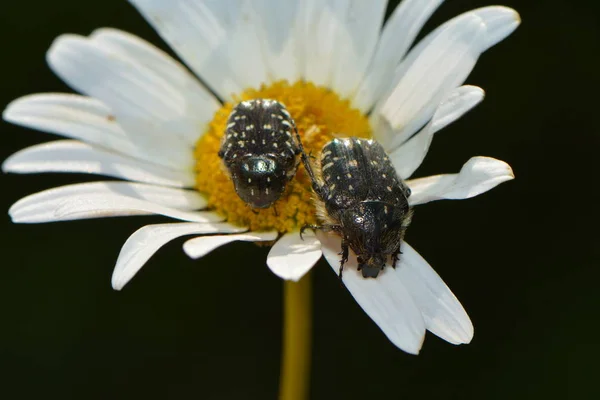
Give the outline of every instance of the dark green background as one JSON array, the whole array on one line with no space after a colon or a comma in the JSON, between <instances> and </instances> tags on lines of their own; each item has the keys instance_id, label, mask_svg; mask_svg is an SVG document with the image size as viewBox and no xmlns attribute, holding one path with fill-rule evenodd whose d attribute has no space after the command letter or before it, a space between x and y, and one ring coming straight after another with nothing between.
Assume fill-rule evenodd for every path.
<instances>
[{"instance_id":1,"label":"dark green background","mask_svg":"<svg viewBox=\"0 0 600 400\"><path fill-rule=\"evenodd\" d=\"M598 196L600 7L598 1L503 1L521 12L523 23L514 35L484 54L468 82L485 88L487 99L471 113L436 136L431 152L418 175L454 172L472 155L487 155L505 160L513 166L517 179L472 200L439 202L418 208L407 239L432 264L464 304L474 322L476 333L472 345L455 347L429 334L420 357L409 356L391 345L338 282L335 275L322 261L315 269L314 353L312 399L508 399L588 399L597 391L597 357L599 239ZM142 217L34 225L13 225L5 214L0 231L0 398L130 399L276 399L279 372L282 284L264 265L267 249L244 243L227 246L194 263L183 254L180 239L163 248L121 293L111 290L110 274L123 241L141 225L165 219ZM0 105L26 93L68 90L47 68L43 56L54 37L65 32L87 34L97 27L112 26L127 30L166 47L126 1L39 1L4 1L0 18L2 49ZM42 189L98 177L50 175L1 175L0 211L22 197ZM5 124L1 125L0 160L26 146L54 138L48 135ZM433 17L426 30L465 10L491 4L483 0L448 0Z\"/></svg>"}]
</instances>

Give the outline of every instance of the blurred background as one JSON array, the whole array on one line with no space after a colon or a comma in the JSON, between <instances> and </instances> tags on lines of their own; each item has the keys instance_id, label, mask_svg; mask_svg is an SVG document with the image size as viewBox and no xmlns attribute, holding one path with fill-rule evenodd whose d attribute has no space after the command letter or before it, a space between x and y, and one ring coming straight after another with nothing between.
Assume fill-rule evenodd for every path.
<instances>
[{"instance_id":1,"label":"blurred background","mask_svg":"<svg viewBox=\"0 0 600 400\"><path fill-rule=\"evenodd\" d=\"M510 162L518 178L472 200L435 202L418 208L407 239L425 257L449 285L470 314L477 332L471 345L455 347L428 333L421 355L412 357L395 348L357 305L323 261L314 269L314 352L312 376L312 399L440 399L566 399L596 398L599 349L596 338L599 317L598 272L600 262L598 195L600 136L597 126L600 65L600 3L590 0L501 1L519 11L524 23L513 35L483 55L467 82L485 88L487 99L464 118L439 133L418 175L456 172L473 155L487 155ZM195 262L183 255L181 239L162 248L122 292L112 291L109 277L122 244L142 224L166 221L157 217L133 217L34 225L12 225L6 212L11 204L25 195L55 186L99 179L91 176L49 174L20 176L1 174L0 219L0 392L6 400L60 396L65 399L273 399L277 397L281 340L281 282L263 264L268 250L246 243L235 243ZM94 2L61 0L5 2L0 13L1 62L0 105L28 93L69 90L45 65L44 54L54 37L65 32L87 34L97 27L110 26L130 31L166 49L163 42L125 0ZM0 160L20 149L56 137L2 123ZM491 4L483 0L449 0L433 15L424 33L461 12Z\"/></svg>"}]
</instances>

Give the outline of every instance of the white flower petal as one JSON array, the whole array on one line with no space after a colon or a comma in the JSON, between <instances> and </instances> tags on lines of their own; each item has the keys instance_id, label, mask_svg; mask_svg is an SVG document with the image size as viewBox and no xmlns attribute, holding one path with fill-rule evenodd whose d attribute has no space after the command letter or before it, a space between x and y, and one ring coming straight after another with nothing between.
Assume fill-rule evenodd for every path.
<instances>
[{"instance_id":1,"label":"white flower petal","mask_svg":"<svg viewBox=\"0 0 600 400\"><path fill-rule=\"evenodd\" d=\"M513 9L503 6L489 6L473 10L472 12L483 20L487 28L487 38L482 52L486 50L508 37L520 25L521 21L519 14Z\"/></svg>"},{"instance_id":2,"label":"white flower petal","mask_svg":"<svg viewBox=\"0 0 600 400\"><path fill-rule=\"evenodd\" d=\"M114 117L136 143L143 143L149 148L153 145L176 166L193 166L193 147L189 142L189 138L199 127L187 118L187 104L185 96L175 87L158 74L116 51L95 41L76 35L62 35L54 41L47 55L48 62L55 73L76 90L100 100L110 108Z\"/></svg>"},{"instance_id":3,"label":"white flower petal","mask_svg":"<svg viewBox=\"0 0 600 400\"><path fill-rule=\"evenodd\" d=\"M250 242L269 241L277 240L278 233L274 230L269 232L250 232L245 234L223 235L207 236L194 238L189 240L184 243L183 248L186 254L190 257L196 259L204 256L217 248L234 241L246 241Z\"/></svg>"},{"instance_id":4,"label":"white flower petal","mask_svg":"<svg viewBox=\"0 0 600 400\"><path fill-rule=\"evenodd\" d=\"M22 97L11 102L3 112L3 117L6 121L23 126L76 139L155 164L188 171L193 171L193 164L186 165L185 159L191 157L193 150L188 151L189 155L181 159L172 159L170 151L163 151L165 147L164 143L158 145L144 136L145 132L139 131L125 133L109 108L97 99L72 94L48 93L46 94L35 94Z\"/></svg>"},{"instance_id":5,"label":"white flower petal","mask_svg":"<svg viewBox=\"0 0 600 400\"><path fill-rule=\"evenodd\" d=\"M304 63L301 44L304 38L298 31L304 10L301 6L301 0L289 0L284 2L279 0L251 0L254 11L252 14L258 23L260 37L260 41L267 65L269 81L285 80L292 82L300 80Z\"/></svg>"},{"instance_id":6,"label":"white flower petal","mask_svg":"<svg viewBox=\"0 0 600 400\"><path fill-rule=\"evenodd\" d=\"M226 223L170 223L166 224L147 225L133 233L124 244L120 252L112 277L112 285L115 290L121 290L133 277L152 256L157 251L165 244L179 237L186 235L198 234L231 233L240 232L246 230L246 228L234 226Z\"/></svg>"},{"instance_id":7,"label":"white flower petal","mask_svg":"<svg viewBox=\"0 0 600 400\"><path fill-rule=\"evenodd\" d=\"M426 327L421 313L400 277L390 268L381 272L377 279L365 279L357 269L356 257L352 254L345 266L343 276L343 282L358 303L380 328L393 344L405 351L412 354L418 354L424 339ZM339 270L341 242L340 238L331 234L317 233L318 238L321 242L323 254L335 272Z\"/></svg>"},{"instance_id":8,"label":"white flower petal","mask_svg":"<svg viewBox=\"0 0 600 400\"><path fill-rule=\"evenodd\" d=\"M224 48L228 57L230 67L234 75L236 81L245 89L249 87L258 87L268 81L268 66L262 41L266 38L262 22L255 9L254 0L242 0L229 8L229 18L231 21L227 33L228 37L227 42Z\"/></svg>"},{"instance_id":9,"label":"white flower petal","mask_svg":"<svg viewBox=\"0 0 600 400\"><path fill-rule=\"evenodd\" d=\"M9 213L15 223L37 223L101 217L131 215L159 214L191 222L206 222L222 220L220 216L213 213L187 211L203 208L206 204L205 200L198 192L126 182L94 182L89 183L70 185L51 189L28 196L18 201L10 208Z\"/></svg>"},{"instance_id":10,"label":"white flower petal","mask_svg":"<svg viewBox=\"0 0 600 400\"><path fill-rule=\"evenodd\" d=\"M373 2L367 2L356 0L306 0L302 6L303 13L301 17L299 34L303 43L304 64L304 79L319 85L331 87L337 93L343 97L350 96L360 82L362 78L374 51L385 8L385 2L380 0Z\"/></svg>"},{"instance_id":11,"label":"white flower petal","mask_svg":"<svg viewBox=\"0 0 600 400\"><path fill-rule=\"evenodd\" d=\"M100 149L81 142L61 140L37 145L22 150L12 155L3 162L2 167L3 172L22 173L61 172L98 174L163 186L186 187L193 187L195 180L194 173L169 169L131 158L106 150Z\"/></svg>"},{"instance_id":12,"label":"white flower petal","mask_svg":"<svg viewBox=\"0 0 600 400\"><path fill-rule=\"evenodd\" d=\"M154 214L158 214L184 221L195 222L202 222L223 221L224 218L213 212L199 212L183 211L170 207L161 206L151 202L135 199L125 196L79 196L76 198L65 199L61 205L53 210L54 216L49 222L80 219L101 218L117 216L145 215ZM28 220L27 222L47 222L45 221L32 221ZM14 221L17 222L26 222L24 221Z\"/></svg>"},{"instance_id":13,"label":"white flower petal","mask_svg":"<svg viewBox=\"0 0 600 400\"><path fill-rule=\"evenodd\" d=\"M423 129L394 151L390 153L389 157L400 177L406 179L411 176L414 172L422 163L429 149L434 134L459 118L483 100L484 96L484 91L478 87L465 85L453 90L450 94L437 108L431 120Z\"/></svg>"},{"instance_id":14,"label":"white flower petal","mask_svg":"<svg viewBox=\"0 0 600 400\"><path fill-rule=\"evenodd\" d=\"M493 6L478 9L465 13L447 22L436 29L417 44L409 53L396 70L392 81L385 84L394 89L381 97L386 100L391 92L396 90L401 81L405 80L408 73L415 70L415 63L423 58L424 53L431 50L435 43L440 41L440 37L447 35L449 30L459 30L473 24L474 18L479 18L485 26L485 36L474 41L473 45L480 44L479 49L470 49L476 59L480 54L503 39L515 30L520 23L520 18L517 12L507 7ZM378 124L376 134L388 139L394 137L397 143L401 143L407 139L430 118L439 100L434 99L410 121L405 121L406 126L399 126L399 128L378 116L382 101L379 102L371 120L373 124ZM465 79L456 79L458 85ZM469 75L467 71L463 70L464 76ZM462 68L469 67L467 62ZM445 66L446 61L440 63ZM397 136L398 132L402 135Z\"/></svg>"},{"instance_id":15,"label":"white flower petal","mask_svg":"<svg viewBox=\"0 0 600 400\"><path fill-rule=\"evenodd\" d=\"M474 157L462 166L460 173L456 174L452 174L438 175L406 181L412 192L409 201L411 205L423 204L432 201L444 199L465 199L473 197L485 192L504 182L514 179L514 175L510 166L505 162L489 157Z\"/></svg>"},{"instance_id":16,"label":"white flower petal","mask_svg":"<svg viewBox=\"0 0 600 400\"><path fill-rule=\"evenodd\" d=\"M303 51L305 60L304 69L304 79L317 85L328 86L331 82L333 75L334 60L336 56L336 52L341 42L348 46L350 42L350 33L344 30L343 19L349 5L349 1L339 1L305 0L303 4L303 15L300 28L304 46Z\"/></svg>"},{"instance_id":17,"label":"white flower petal","mask_svg":"<svg viewBox=\"0 0 600 400\"><path fill-rule=\"evenodd\" d=\"M353 106L364 112L368 111L383 92L387 91L395 70L419 32L432 13L436 10L443 0L402 0L386 23L380 37L376 51L369 66L368 70L353 99Z\"/></svg>"},{"instance_id":18,"label":"white flower petal","mask_svg":"<svg viewBox=\"0 0 600 400\"><path fill-rule=\"evenodd\" d=\"M453 90L439 105L435 112L431 121L431 129L433 133L438 131L460 118L483 100L485 93L480 87L468 85L464 85Z\"/></svg>"},{"instance_id":19,"label":"white flower petal","mask_svg":"<svg viewBox=\"0 0 600 400\"><path fill-rule=\"evenodd\" d=\"M128 111L133 115L143 117L159 114L155 118L160 119L163 114L178 114L179 108L184 101L182 94L159 74L140 64L129 55L123 54L123 50L114 46L110 47L97 40L92 40L82 36L70 34L64 34L55 39L47 54L47 58L50 66L65 82L78 91L98 99L108 106L114 112Z\"/></svg>"},{"instance_id":20,"label":"white flower petal","mask_svg":"<svg viewBox=\"0 0 600 400\"><path fill-rule=\"evenodd\" d=\"M192 210L201 209L206 206L206 199L196 191L192 190L185 190L174 188L162 187L140 183L109 181L94 182L74 184L50 189L34 194L20 200L18 203L22 208L38 202L53 203L57 200L65 196L80 195L99 195L97 196L121 195L186 210Z\"/></svg>"},{"instance_id":21,"label":"white flower petal","mask_svg":"<svg viewBox=\"0 0 600 400\"><path fill-rule=\"evenodd\" d=\"M136 36L120 30L109 28L102 28L93 32L90 39L101 48L112 54L117 54L130 62L150 71L160 77L185 97L181 107L172 117L186 119L189 125L179 132L189 143L195 144L203 132L202 128L211 121L215 113L220 107L219 101L207 90L201 85L199 81L180 64L168 55L149 43Z\"/></svg>"},{"instance_id":22,"label":"white flower petal","mask_svg":"<svg viewBox=\"0 0 600 400\"><path fill-rule=\"evenodd\" d=\"M480 18L486 26L486 36L479 51L481 53L485 51L505 38L509 35L517 28L520 23L520 18L518 13L514 10L510 8L502 6L490 6L469 11L454 18L441 25L430 33L415 45L395 71L391 86L395 87L397 83L425 49L427 49L438 36L447 29L462 25L469 22L473 16Z\"/></svg>"},{"instance_id":23,"label":"white flower petal","mask_svg":"<svg viewBox=\"0 0 600 400\"><path fill-rule=\"evenodd\" d=\"M242 68L249 63L253 63L254 59L230 59L229 47L232 28L238 21L241 1L205 0L129 0L192 70L199 76L223 99L230 100L233 93L239 93L245 88L242 82L238 82L232 61L237 63L238 68Z\"/></svg>"},{"instance_id":24,"label":"white flower petal","mask_svg":"<svg viewBox=\"0 0 600 400\"><path fill-rule=\"evenodd\" d=\"M377 134L377 139L383 143L386 148L393 148L395 144L402 143L411 136L429 120L438 104L455 88L463 82L471 71L476 62L486 38L486 26L480 18L472 14L460 24L455 24L450 26L433 39L429 46L423 50L409 68L389 95L377 105L371 120Z\"/></svg>"},{"instance_id":25,"label":"white flower petal","mask_svg":"<svg viewBox=\"0 0 600 400\"><path fill-rule=\"evenodd\" d=\"M350 97L355 91L363 78L375 51L386 9L387 0L366 1L362 0L349 0L342 22L343 33L335 43L334 52L331 56L333 60L332 75L330 86L340 97L345 98Z\"/></svg>"},{"instance_id":26,"label":"white flower petal","mask_svg":"<svg viewBox=\"0 0 600 400\"><path fill-rule=\"evenodd\" d=\"M120 126L111 118L112 114L109 108L97 99L71 94L53 93L28 95L12 101L3 112L3 119L12 123L47 132L80 140L127 154L139 157L141 154L129 140Z\"/></svg>"},{"instance_id":27,"label":"white flower petal","mask_svg":"<svg viewBox=\"0 0 600 400\"><path fill-rule=\"evenodd\" d=\"M439 337L453 344L469 343L473 336L474 331L472 323L466 312L456 297L435 271L431 267L409 244L403 242L399 262L394 270L388 262L385 270L397 276L404 285L417 305L423 316L427 329Z\"/></svg>"},{"instance_id":28,"label":"white flower petal","mask_svg":"<svg viewBox=\"0 0 600 400\"><path fill-rule=\"evenodd\" d=\"M299 232L291 232L284 235L274 244L269 253L267 259L267 264L273 273L283 279L287 280L298 281L315 265L322 255L320 243L313 232L307 232L303 234L303 240L300 236Z\"/></svg>"}]
</instances>

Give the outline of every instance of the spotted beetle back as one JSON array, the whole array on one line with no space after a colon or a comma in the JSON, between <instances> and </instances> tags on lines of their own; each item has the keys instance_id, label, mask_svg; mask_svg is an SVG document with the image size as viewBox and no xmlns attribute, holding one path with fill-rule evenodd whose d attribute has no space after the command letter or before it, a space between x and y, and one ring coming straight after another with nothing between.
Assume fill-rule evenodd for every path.
<instances>
[{"instance_id":1,"label":"spotted beetle back","mask_svg":"<svg viewBox=\"0 0 600 400\"><path fill-rule=\"evenodd\" d=\"M302 158L317 196L316 204L322 224L310 228L336 232L342 237L342 256L340 266L340 278L349 254L349 247L357 255L358 267L364 277L377 277L390 257L394 268L400 253L400 246L412 216L408 201L411 191L397 174L382 146L377 141L355 138L345 138L331 140L323 148L314 171L308 157L304 153Z\"/></svg>"},{"instance_id":2,"label":"spotted beetle back","mask_svg":"<svg viewBox=\"0 0 600 400\"><path fill-rule=\"evenodd\" d=\"M219 154L232 180L236 192L241 199L251 207L260 209L269 207L281 197L285 190L286 185L294 176L297 168L300 151L300 145L298 141L295 123L284 105L277 101L269 99L255 99L238 103L233 109L228 119Z\"/></svg>"}]
</instances>

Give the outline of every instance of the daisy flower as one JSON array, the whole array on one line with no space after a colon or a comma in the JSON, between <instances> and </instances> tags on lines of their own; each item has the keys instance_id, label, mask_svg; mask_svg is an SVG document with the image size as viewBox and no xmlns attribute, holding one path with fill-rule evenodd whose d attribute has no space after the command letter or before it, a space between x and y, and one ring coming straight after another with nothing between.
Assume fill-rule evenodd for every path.
<instances>
[{"instance_id":1,"label":"daisy flower","mask_svg":"<svg viewBox=\"0 0 600 400\"><path fill-rule=\"evenodd\" d=\"M190 257L199 258L218 247L234 241L262 242L272 246L266 264L279 277L297 282L323 255L336 272L339 264L340 237L318 233L299 238L299 227L317 222L308 178L301 167L274 210L253 211L240 200L217 155L229 114L236 102L258 98L276 99L285 105L295 120L306 150L318 154L323 145L337 135L374 138L385 147L400 177L409 179L426 155L434 134L483 100L483 89L462 85L482 52L508 36L519 24L518 14L513 9L497 6L473 10L448 21L412 46L423 25L443 0L403 0L383 24L387 1L247 0L130 0L186 66L142 39L120 30L100 28L87 37L67 33L56 39L46 55L50 68L80 95L60 93L31 94L11 102L3 113L5 121L69 138L27 148L7 158L2 170L15 173L67 172L96 174L121 179L69 185L42 191L19 200L9 211L14 223L38 223L78 219L153 214L165 215L179 222L144 226L130 236L120 251L112 279L113 288L120 290L161 246L181 236L195 235L182 246ZM468 343L473 335L472 323L456 297L422 257L405 242L397 269L386 268L377 279L362 279L351 257L342 281L357 301L394 344L409 353L418 353L427 329L452 344ZM469 159L459 173L406 180L413 193L409 202L414 206L441 199L467 199L514 177L507 163L484 156Z\"/></svg>"}]
</instances>

